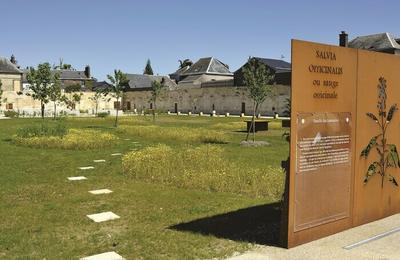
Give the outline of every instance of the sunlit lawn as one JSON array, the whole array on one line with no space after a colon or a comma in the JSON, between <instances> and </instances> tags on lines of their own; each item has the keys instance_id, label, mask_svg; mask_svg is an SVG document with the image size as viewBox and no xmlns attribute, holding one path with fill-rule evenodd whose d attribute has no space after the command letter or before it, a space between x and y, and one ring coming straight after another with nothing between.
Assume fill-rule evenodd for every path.
<instances>
[{"instance_id":1,"label":"sunlit lawn","mask_svg":"<svg viewBox=\"0 0 400 260\"><path fill-rule=\"evenodd\" d=\"M101 130L116 134L121 138L113 147L100 150L77 151L53 149L37 149L14 145L10 139L17 129L28 125L40 123L40 119L22 119L0 120L0 259L73 259L109 251L115 251L127 259L157 259L166 258L175 259L222 258L238 251L243 251L252 246L248 241L233 240L194 232L177 230L172 227L181 223L188 222L258 205L262 205L274 202L269 198L248 197L232 193L222 193L190 190L136 181L122 173L121 157L111 156L111 153L126 153L135 147L139 149L162 141L152 138L141 139L116 131L112 126L112 118L68 118L65 123L70 127ZM244 127L235 128L244 120L240 118L223 118L176 116L159 116L155 124L165 127L180 127L219 129L225 132L228 140L228 144L223 144L225 159L250 167L280 166L280 161L286 159L288 152L288 145L282 137L283 130L279 128L280 122L273 122L271 131L257 133L257 139L269 141L272 146L255 148L242 147L238 144L245 136ZM86 215L110 210L120 216L120 219L101 223L93 223ZM151 118L123 117L120 123L124 125L153 125ZM112 189L113 193L105 195L92 195L87 191L102 188ZM67 177L85 175L89 180L74 182L67 181ZM177 147L188 145L176 141L162 140L166 144ZM95 170L81 171L77 167L95 165ZM94 164L93 159L106 159L106 163ZM135 141L141 142L139 146L131 143ZM231 123L231 127L221 127Z\"/></svg>"}]
</instances>

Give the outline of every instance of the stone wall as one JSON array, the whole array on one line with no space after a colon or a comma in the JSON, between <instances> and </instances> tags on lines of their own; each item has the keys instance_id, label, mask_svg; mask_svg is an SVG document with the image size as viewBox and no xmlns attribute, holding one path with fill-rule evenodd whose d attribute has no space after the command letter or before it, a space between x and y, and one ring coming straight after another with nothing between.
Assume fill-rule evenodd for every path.
<instances>
[{"instance_id":1,"label":"stone wall","mask_svg":"<svg viewBox=\"0 0 400 260\"><path fill-rule=\"evenodd\" d=\"M2 82L2 86L1 88L5 91L21 91L21 87L22 75L20 74L0 74L0 81Z\"/></svg>"},{"instance_id":2,"label":"stone wall","mask_svg":"<svg viewBox=\"0 0 400 260\"><path fill-rule=\"evenodd\" d=\"M157 109L164 111L188 113L187 112L197 113L201 112L210 114L214 111L218 114L223 114L227 113L240 115L242 112L242 103L244 103L244 112L248 115L252 114L253 105L253 101L248 98L246 87L222 87L184 88L177 88L179 89L164 92L157 102ZM290 86L280 85L274 85L275 96L272 98L267 98L260 108L260 115L271 115L278 114L282 115L286 104L286 100L290 95ZM146 109L155 108L151 104L151 91L131 91L124 94L123 103L123 109L128 110L129 106L128 102L130 102L130 110L140 112Z\"/></svg>"},{"instance_id":3,"label":"stone wall","mask_svg":"<svg viewBox=\"0 0 400 260\"><path fill-rule=\"evenodd\" d=\"M3 98L8 100L1 105L0 110L6 110L7 105L12 104L12 110L17 111L22 114L32 115L40 113L40 102L25 94L18 95L16 91L4 91ZM71 114L79 114L79 110L84 111L90 114L95 114L95 102L89 99L94 96L95 92L83 92L83 95L81 96L81 100L76 106L74 110L69 109L63 104L57 105L57 113L62 111ZM98 112L110 112L112 115L114 112L114 104L115 98L106 97L99 101L98 108ZM53 102L49 102L46 106L46 114L53 114L54 106Z\"/></svg>"}]
</instances>

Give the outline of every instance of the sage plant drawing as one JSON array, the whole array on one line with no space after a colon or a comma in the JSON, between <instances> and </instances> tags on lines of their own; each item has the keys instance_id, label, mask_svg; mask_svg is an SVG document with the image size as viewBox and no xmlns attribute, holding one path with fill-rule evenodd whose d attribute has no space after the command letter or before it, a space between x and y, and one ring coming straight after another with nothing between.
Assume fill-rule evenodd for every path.
<instances>
[{"instance_id":1,"label":"sage plant drawing","mask_svg":"<svg viewBox=\"0 0 400 260\"><path fill-rule=\"evenodd\" d=\"M396 144L389 144L387 138L387 130L393 118L395 113L398 109L396 104L391 105L387 113L387 107L386 103L387 99L386 87L387 89L386 78L380 77L378 87L378 103L377 101L378 116L377 116L370 112L366 114L369 118L375 122L379 129L379 134L371 138L367 146L361 151L361 157L367 158L372 150L376 150L378 155L378 159L370 164L365 175L364 184L365 184L375 175L381 175L381 185L383 189L384 181L386 179L398 187L398 183L395 177L386 171L390 168L400 168L400 162Z\"/></svg>"}]
</instances>

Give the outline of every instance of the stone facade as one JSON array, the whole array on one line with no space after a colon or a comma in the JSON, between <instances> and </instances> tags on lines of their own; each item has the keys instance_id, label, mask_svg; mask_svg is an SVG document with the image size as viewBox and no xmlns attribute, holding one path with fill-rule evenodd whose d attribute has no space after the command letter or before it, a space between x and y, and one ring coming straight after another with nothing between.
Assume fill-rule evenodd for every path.
<instances>
[{"instance_id":1,"label":"stone facade","mask_svg":"<svg viewBox=\"0 0 400 260\"><path fill-rule=\"evenodd\" d=\"M239 115L243 114L250 115L253 113L253 102L248 96L248 91L244 84L243 80L242 69L240 68L234 73L230 72L228 66L217 59L210 57L200 59L190 67L184 70L180 69L171 75L181 80L174 86L168 86L157 100L156 105L152 104L152 96L150 84L140 86L136 84L125 93L123 99L123 109L140 113L148 109L156 108L162 112L183 113L226 114ZM267 66L271 73L275 74L276 82L273 86L273 95L265 100L259 109L259 113L264 116L284 115L287 109L287 103L290 96L290 81L291 67L290 63L279 60L255 58Z\"/></svg>"},{"instance_id":2,"label":"stone facade","mask_svg":"<svg viewBox=\"0 0 400 260\"><path fill-rule=\"evenodd\" d=\"M17 65L5 58L0 57L0 80L2 84L1 88L3 91L2 100L0 110L8 109L12 109L13 105L13 98L18 94L16 93L21 91L22 83L22 72L17 66Z\"/></svg>"},{"instance_id":3,"label":"stone facade","mask_svg":"<svg viewBox=\"0 0 400 260\"><path fill-rule=\"evenodd\" d=\"M0 58L0 79L2 83L3 95L2 94L3 101L0 110L13 110L23 115L32 116L40 114L40 102L29 96L30 92L30 86L27 81L26 76L29 71L28 69L20 70L17 65L14 56L14 62L12 57L10 61L5 58ZM81 86L81 99L79 103L77 103L74 109L67 108L65 104L57 104L57 113L78 114L82 112L93 114L95 113L96 105L92 98L95 94L95 92L90 90L87 85L88 84L95 88L97 87L104 88L107 83L103 82L95 82L90 73L90 67L86 66L84 71L68 70L53 70L52 73L59 73L62 89L68 86L71 85L77 84ZM98 112L108 112L111 114L115 114L115 98L103 97L98 101ZM48 116L54 113L54 102L49 102L45 107L45 114ZM68 95L72 95L67 93L62 90L63 94Z\"/></svg>"},{"instance_id":4,"label":"stone facade","mask_svg":"<svg viewBox=\"0 0 400 260\"><path fill-rule=\"evenodd\" d=\"M39 116L40 112L40 102L27 95L26 91L21 94L14 91L4 91L3 98L6 98L7 100L0 110L13 110L20 113L24 115L31 116L35 115ZM75 109L70 109L65 106L65 104L57 104L57 114L64 113L77 115L83 112L90 114L95 114L95 102L91 98L96 94L93 92L82 92L82 94L80 102L76 104ZM111 114L115 114L114 103L117 99L107 97L100 100L98 104L98 112L108 112ZM54 107L54 102L48 102L45 107L45 115L53 115Z\"/></svg>"},{"instance_id":5,"label":"stone facade","mask_svg":"<svg viewBox=\"0 0 400 260\"><path fill-rule=\"evenodd\" d=\"M253 105L253 101L248 98L247 89L244 87L237 87L233 86L219 87L181 88L178 85L178 89L165 91L157 101L156 108L164 112L169 111L175 113L179 112L186 113L190 112L195 113L202 113L212 114L214 110L216 114L223 114L227 113L239 115L243 113L248 115L252 114ZM274 85L274 97L266 99L259 109L260 114L272 116L276 114L283 115L287 101L286 100L290 95L290 86L280 85ZM131 111L135 111L139 113L143 111L154 107L151 101L151 91L131 91L125 93L123 99L123 107L126 111L129 106Z\"/></svg>"},{"instance_id":6,"label":"stone facade","mask_svg":"<svg viewBox=\"0 0 400 260\"><path fill-rule=\"evenodd\" d=\"M20 74L9 74L1 73L0 71L0 80L2 83L2 87L3 91L17 91L15 92L21 91L21 87L22 75Z\"/></svg>"}]
</instances>

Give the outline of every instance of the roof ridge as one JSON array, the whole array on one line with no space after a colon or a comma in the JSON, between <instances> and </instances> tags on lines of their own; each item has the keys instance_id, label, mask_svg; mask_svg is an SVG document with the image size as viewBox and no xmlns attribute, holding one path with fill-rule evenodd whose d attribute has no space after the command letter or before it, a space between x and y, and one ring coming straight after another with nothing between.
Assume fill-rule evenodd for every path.
<instances>
[{"instance_id":1,"label":"roof ridge","mask_svg":"<svg viewBox=\"0 0 400 260\"><path fill-rule=\"evenodd\" d=\"M215 57L211 57L209 62L208 63L207 70L206 68L206 73L208 73L212 62L214 58Z\"/></svg>"},{"instance_id":2,"label":"roof ridge","mask_svg":"<svg viewBox=\"0 0 400 260\"><path fill-rule=\"evenodd\" d=\"M394 48L400 48L400 44L398 43L397 42L394 36L395 35L393 35L390 33L386 32L386 34L389 40L393 47Z\"/></svg>"},{"instance_id":3,"label":"roof ridge","mask_svg":"<svg viewBox=\"0 0 400 260\"><path fill-rule=\"evenodd\" d=\"M274 60L288 62L283 59L268 58L258 57L254 57L252 58L261 59Z\"/></svg>"}]
</instances>

